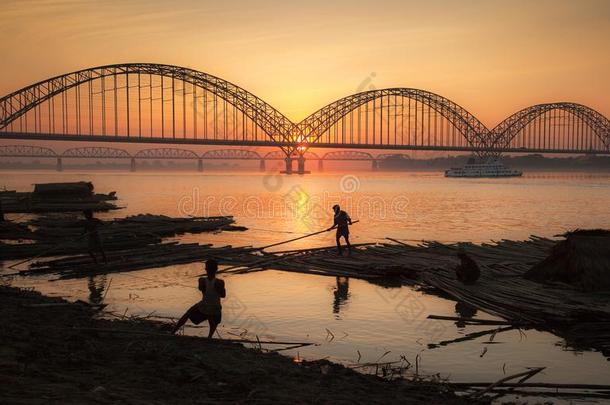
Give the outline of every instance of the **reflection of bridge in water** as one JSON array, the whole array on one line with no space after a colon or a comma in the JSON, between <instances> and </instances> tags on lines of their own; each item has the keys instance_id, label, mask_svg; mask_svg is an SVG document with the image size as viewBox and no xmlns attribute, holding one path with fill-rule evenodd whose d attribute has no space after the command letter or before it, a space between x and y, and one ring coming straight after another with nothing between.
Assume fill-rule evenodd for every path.
<instances>
[{"instance_id":1,"label":"reflection of bridge in water","mask_svg":"<svg viewBox=\"0 0 610 405\"><path fill-rule=\"evenodd\" d=\"M187 68L158 64L134 63L98 67L65 74L30 85L0 98L0 138L15 139L145 143L153 143L175 146L141 151L141 156L126 156L123 150L110 148L101 154L119 154L114 158L147 159L164 159L167 154L175 154L173 159L226 159L232 152L246 159L265 161L246 150L195 157L193 152L173 147L180 145L222 145L234 147L266 146L279 148L275 156L285 161L287 172L292 172L292 162L297 159L299 172L304 172L305 161L312 157L311 148L451 151L473 152L481 156L497 156L504 152L610 154L610 121L600 113L584 105L566 102L540 104L520 110L490 130L459 104L426 90L399 88L365 91L334 101L297 123L293 123L280 112L248 91L217 77ZM57 159L82 157L95 152L95 148L76 148L61 154ZM352 155L342 151L340 156L354 160L370 160L359 151Z\"/></svg>"},{"instance_id":2,"label":"reflection of bridge in water","mask_svg":"<svg viewBox=\"0 0 610 405\"><path fill-rule=\"evenodd\" d=\"M64 161L68 159L122 159L130 161L131 171L136 171L138 160L152 160L156 161L165 160L190 160L197 161L198 171L204 171L204 161L234 160L241 161L258 161L260 171L266 171L266 161L282 161L286 158L282 151L274 151L262 155L255 151L240 149L224 149L210 150L200 154L188 149L174 148L153 148L141 150L135 153L131 153L123 149L111 147L80 147L70 148L60 153L51 148L27 145L6 145L0 147L0 157L15 158L33 158L56 159L56 167L58 171L63 170ZM379 154L374 157L371 153L347 150L330 152L320 155L309 151L301 154L306 160L317 161L319 170L323 170L325 161L359 161L370 162L373 170L377 170L379 162L390 157L409 157L401 154Z\"/></svg>"}]
</instances>

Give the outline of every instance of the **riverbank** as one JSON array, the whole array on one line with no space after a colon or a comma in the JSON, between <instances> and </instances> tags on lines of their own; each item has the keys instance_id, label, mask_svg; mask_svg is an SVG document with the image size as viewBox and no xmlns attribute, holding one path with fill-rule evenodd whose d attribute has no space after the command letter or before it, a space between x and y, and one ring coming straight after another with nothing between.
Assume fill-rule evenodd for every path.
<instances>
[{"instance_id":1,"label":"riverbank","mask_svg":"<svg viewBox=\"0 0 610 405\"><path fill-rule=\"evenodd\" d=\"M97 310L85 304L69 303L59 298L46 297L36 292L0 285L0 315L5 323L0 330L0 403L24 404L49 403L75 404L117 402L134 403L303 403L435 403L456 404L468 402L454 395L445 385L423 382L387 381L379 377L360 374L350 369L324 360L298 363L287 357L244 347L240 344L194 337L169 335L162 324L145 320L117 320L101 319Z\"/></svg>"}]
</instances>

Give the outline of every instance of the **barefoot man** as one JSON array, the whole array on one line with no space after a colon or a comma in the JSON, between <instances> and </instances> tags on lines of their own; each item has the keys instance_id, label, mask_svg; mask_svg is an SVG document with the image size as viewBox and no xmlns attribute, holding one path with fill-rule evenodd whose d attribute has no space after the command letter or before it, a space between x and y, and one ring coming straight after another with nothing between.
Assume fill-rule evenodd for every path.
<instances>
[{"instance_id":1,"label":"barefoot man","mask_svg":"<svg viewBox=\"0 0 610 405\"><path fill-rule=\"evenodd\" d=\"M208 338L212 338L215 331L221 320L221 298L226 298L226 293L224 281L215 277L218 269L218 263L213 259L209 259L205 264L207 276L199 278L199 289L203 295L203 299L191 307L180 319L172 332L175 333L190 319L192 323L197 325L206 320L209 322L209 331Z\"/></svg>"},{"instance_id":2,"label":"barefoot man","mask_svg":"<svg viewBox=\"0 0 610 405\"><path fill-rule=\"evenodd\" d=\"M338 254L342 256L342 248L340 240L341 236L345 239L348 250L348 255L351 255L351 247L349 239L349 227L352 223L352 221L348 214L345 211L341 210L339 205L333 205L334 217L334 221L333 225L326 231L329 231L335 228L337 229L336 234L336 242L338 250Z\"/></svg>"}]
</instances>

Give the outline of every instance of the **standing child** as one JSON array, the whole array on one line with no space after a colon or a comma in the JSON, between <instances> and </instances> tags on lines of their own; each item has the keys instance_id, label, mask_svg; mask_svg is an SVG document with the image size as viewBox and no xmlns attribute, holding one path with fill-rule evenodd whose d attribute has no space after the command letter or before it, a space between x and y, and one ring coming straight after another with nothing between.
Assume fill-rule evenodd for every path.
<instances>
[{"instance_id":1,"label":"standing child","mask_svg":"<svg viewBox=\"0 0 610 405\"><path fill-rule=\"evenodd\" d=\"M215 278L218 268L218 264L213 258L206 261L206 268L207 276L199 279L199 289L203 295L202 300L194 305L180 318L173 331L175 333L190 319L192 323L197 325L208 319L209 327L209 331L208 338L212 338L217 326L221 323L222 315L221 298L226 298L225 284L223 280Z\"/></svg>"}]
</instances>

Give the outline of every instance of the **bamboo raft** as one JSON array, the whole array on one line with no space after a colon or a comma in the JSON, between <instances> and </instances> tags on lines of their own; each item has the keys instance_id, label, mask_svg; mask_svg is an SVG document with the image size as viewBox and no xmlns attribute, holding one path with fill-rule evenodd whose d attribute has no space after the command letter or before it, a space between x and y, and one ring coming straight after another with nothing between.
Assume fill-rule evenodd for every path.
<instances>
[{"instance_id":1,"label":"bamboo raft","mask_svg":"<svg viewBox=\"0 0 610 405\"><path fill-rule=\"evenodd\" d=\"M133 249L161 243L164 238L190 233L198 233L220 231L242 231L248 228L234 225L234 217L203 217L173 218L161 215L153 215L147 214L102 221L98 231L103 242L104 251L109 251ZM14 240L18 236L37 242L14 244L0 243L0 258L7 259L19 259L31 257L44 257L87 253L89 249L87 239L83 233L84 221L74 216L57 215L42 217L29 221L26 226L12 222L12 226L6 225L9 238ZM15 229L21 230L18 234Z\"/></svg>"},{"instance_id":2,"label":"bamboo raft","mask_svg":"<svg viewBox=\"0 0 610 405\"><path fill-rule=\"evenodd\" d=\"M534 265L546 258L557 241L533 236L528 241L516 241L504 240L488 244L475 245L470 243L446 244L435 242L423 242L414 246L392 239L393 243L365 244L357 247L351 257L337 256L335 248L312 249L285 251L267 255L267 261L228 269L227 273L241 274L271 268L279 270L321 275L360 278L386 286L397 286L405 284L417 284L426 292L451 298L506 320L509 326L529 328L533 327L550 331L564 337L569 346L578 349L593 348L601 351L606 357L610 357L610 296L582 292L570 285L557 282L538 283L522 277ZM454 270L458 262L456 255L458 248L463 250L478 263L481 269L481 278L473 285L465 285L457 280Z\"/></svg>"},{"instance_id":3,"label":"bamboo raft","mask_svg":"<svg viewBox=\"0 0 610 405\"><path fill-rule=\"evenodd\" d=\"M469 243L445 244L434 242L423 242L413 245L394 240L384 243L354 245L352 257L337 256L336 247L264 252L261 248L181 244L174 242L150 245L142 248L110 252L108 265L95 265L88 256L83 255L37 262L20 274L57 274L61 279L168 266L216 258L221 264L231 266L220 269L221 274L242 274L270 269L328 276L357 278L385 286L418 285L425 292L451 298L506 320L506 326L548 330L566 339L567 345L578 349L591 348L598 349L606 356L610 356L610 299L607 295L582 292L570 285L556 282L538 283L522 277L532 266L546 258L557 241L533 236L527 241L502 241L478 245ZM456 279L454 269L458 262L456 252L461 248L477 262L481 270L481 278L474 285L464 285Z\"/></svg>"},{"instance_id":4,"label":"bamboo raft","mask_svg":"<svg viewBox=\"0 0 610 405\"><path fill-rule=\"evenodd\" d=\"M170 217L163 215L141 214L122 218L117 218L109 220L103 220L99 230L100 235L104 240L120 234L139 235L153 235L157 237L170 237L187 233L200 233L220 230L227 231L244 231L248 228L234 225L235 221L232 216L200 217ZM82 234L83 226L83 220L75 217L56 217L44 216L32 220L27 223L35 228L34 233L38 239L73 237L77 237Z\"/></svg>"},{"instance_id":5,"label":"bamboo raft","mask_svg":"<svg viewBox=\"0 0 610 405\"><path fill-rule=\"evenodd\" d=\"M214 247L210 244L202 245L195 243L182 244L177 242L167 242L158 244L153 244L138 248L112 251L107 253L107 264L99 258L99 263L94 263L90 256L85 254L33 262L27 270L20 270L19 275L38 275L49 274L58 276L58 279L69 279L87 277L104 274L134 271L150 268L160 268L172 265L185 264L202 261L210 258L214 258L228 264L237 263L254 263L260 256L253 254L253 249L249 248L227 246L219 247Z\"/></svg>"}]
</instances>

